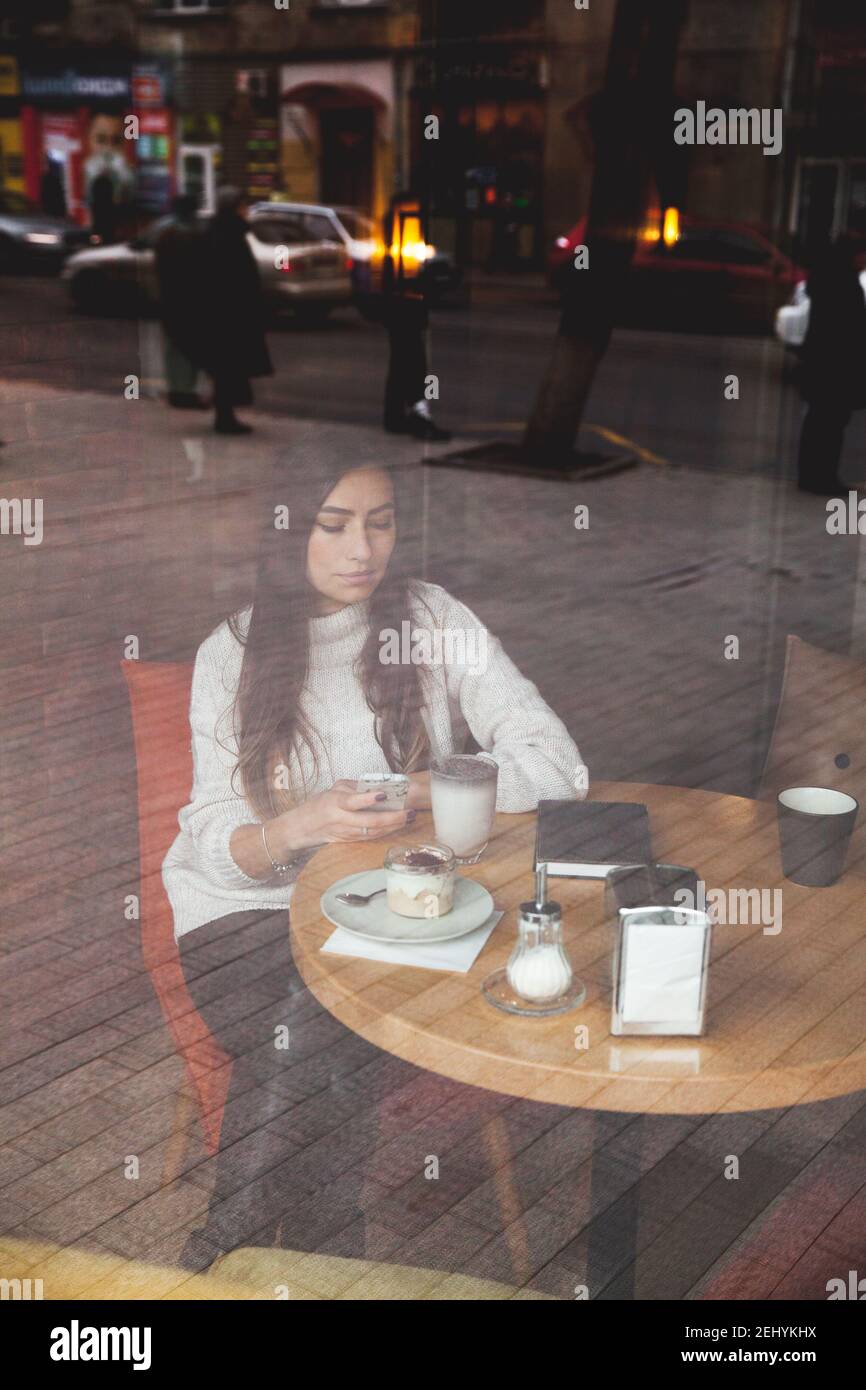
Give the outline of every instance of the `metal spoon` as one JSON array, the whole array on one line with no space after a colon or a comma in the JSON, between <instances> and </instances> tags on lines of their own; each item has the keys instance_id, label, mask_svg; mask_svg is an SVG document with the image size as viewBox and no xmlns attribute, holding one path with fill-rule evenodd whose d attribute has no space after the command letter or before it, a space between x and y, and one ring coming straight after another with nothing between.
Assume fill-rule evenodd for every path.
<instances>
[{"instance_id":1,"label":"metal spoon","mask_svg":"<svg viewBox=\"0 0 866 1390\"><path fill-rule=\"evenodd\" d=\"M341 893L336 896L338 901L344 904L352 906L364 906L373 898L379 894L387 891L384 887L367 895L362 895L354 893Z\"/></svg>"}]
</instances>

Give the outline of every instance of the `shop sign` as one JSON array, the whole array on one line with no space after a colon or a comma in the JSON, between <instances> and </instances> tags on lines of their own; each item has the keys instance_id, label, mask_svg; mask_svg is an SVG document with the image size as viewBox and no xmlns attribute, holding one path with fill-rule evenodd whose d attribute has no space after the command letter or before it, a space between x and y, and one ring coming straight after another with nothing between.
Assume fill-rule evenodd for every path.
<instances>
[{"instance_id":1,"label":"shop sign","mask_svg":"<svg viewBox=\"0 0 866 1390\"><path fill-rule=\"evenodd\" d=\"M22 94L26 98L77 99L87 102L105 100L121 100L129 97L130 87L129 78L124 74L89 74L68 68L59 73L45 73L23 72L21 79Z\"/></svg>"},{"instance_id":2,"label":"shop sign","mask_svg":"<svg viewBox=\"0 0 866 1390\"><path fill-rule=\"evenodd\" d=\"M137 109L146 108L163 108L169 99L168 87L169 83L167 71L155 64L133 66L131 83L133 108Z\"/></svg>"}]
</instances>

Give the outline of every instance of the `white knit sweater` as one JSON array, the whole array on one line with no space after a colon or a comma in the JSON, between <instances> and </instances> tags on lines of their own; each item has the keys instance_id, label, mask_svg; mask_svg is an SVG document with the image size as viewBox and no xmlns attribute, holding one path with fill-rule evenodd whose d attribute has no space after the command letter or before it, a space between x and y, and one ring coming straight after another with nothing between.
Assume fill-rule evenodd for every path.
<instances>
[{"instance_id":1,"label":"white knit sweater","mask_svg":"<svg viewBox=\"0 0 866 1390\"><path fill-rule=\"evenodd\" d=\"M413 632L420 626L474 634L475 648L468 639L464 653L443 643L448 660L433 666L425 717L433 756L462 751L469 732L499 765L497 810L513 813L535 809L540 798L569 798L585 795L586 771L569 732L472 611L437 585L417 584L423 605L412 604ZM190 709L194 779L189 803L179 814L180 831L163 863L163 879L173 911L176 938L210 921L236 911L286 908L292 898L293 882L260 881L245 874L230 855L229 840L235 828L260 818L230 780L238 756L231 716L244 650L224 621L200 646L195 663ZM337 780L389 769L374 733L374 718L353 668L367 634L369 600L363 600L333 614L311 620L309 673L300 703L319 744L319 776L315 778L308 750L302 750L300 764L311 794L328 788ZM240 629L245 633L252 609L239 614ZM306 851L293 878L315 850ZM471 659L480 651L487 655L484 663Z\"/></svg>"}]
</instances>

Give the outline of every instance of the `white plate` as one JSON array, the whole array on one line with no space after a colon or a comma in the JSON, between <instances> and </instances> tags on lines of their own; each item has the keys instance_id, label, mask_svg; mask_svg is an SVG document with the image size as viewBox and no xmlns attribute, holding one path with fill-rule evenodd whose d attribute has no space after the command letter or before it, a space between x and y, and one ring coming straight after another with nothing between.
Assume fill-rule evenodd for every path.
<instances>
[{"instance_id":1,"label":"white plate","mask_svg":"<svg viewBox=\"0 0 866 1390\"><path fill-rule=\"evenodd\" d=\"M337 901L337 894L348 892L368 894L385 885L385 871L380 868L350 875L335 882L321 897L320 904L323 915L332 923L362 937L380 941L410 943L428 943L455 939L475 930L486 921L494 910L494 902L488 891L476 881L456 875L454 885L453 907L450 912L439 918L408 918L389 911L384 893L365 906L351 906Z\"/></svg>"}]
</instances>

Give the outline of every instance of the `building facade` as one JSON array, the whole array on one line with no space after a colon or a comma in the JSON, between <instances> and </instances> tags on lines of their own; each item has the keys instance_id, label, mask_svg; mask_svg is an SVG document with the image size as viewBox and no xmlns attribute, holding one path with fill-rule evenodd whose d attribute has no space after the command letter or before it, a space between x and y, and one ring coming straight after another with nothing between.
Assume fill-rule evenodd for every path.
<instances>
[{"instance_id":1,"label":"building facade","mask_svg":"<svg viewBox=\"0 0 866 1390\"><path fill-rule=\"evenodd\" d=\"M163 210L176 190L192 191L210 209L220 181L238 184L254 199L280 194L295 200L352 205L379 218L393 193L411 187L428 201L432 238L466 264L510 272L543 265L546 249L587 211L594 156L588 113L604 85L614 0L593 0L586 9L562 0L158 0L21 0L0 32L0 177L38 202L47 171L60 178L69 212L84 220L94 170L109 167L123 197L127 184L142 217ZM845 225L850 209L864 201L866 20L852 0L692 0L676 67L676 104L783 109L785 137L780 155L767 157L759 147L694 146L681 153L672 197L691 216L733 219L762 227L795 245ZM126 138L123 117L137 116L134 138Z\"/></svg>"}]
</instances>

